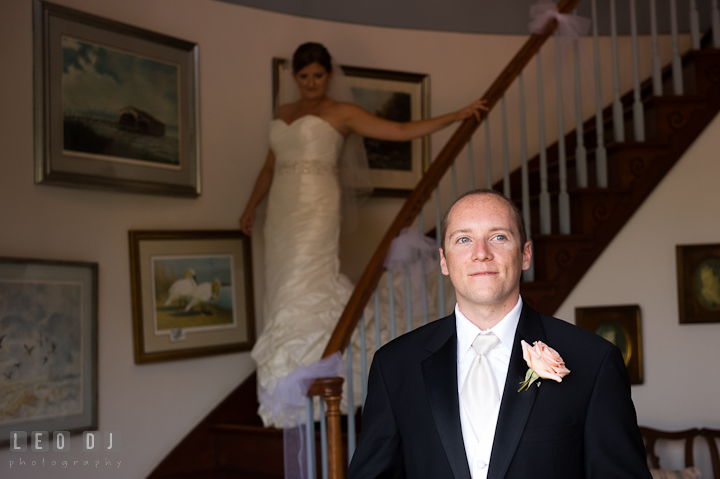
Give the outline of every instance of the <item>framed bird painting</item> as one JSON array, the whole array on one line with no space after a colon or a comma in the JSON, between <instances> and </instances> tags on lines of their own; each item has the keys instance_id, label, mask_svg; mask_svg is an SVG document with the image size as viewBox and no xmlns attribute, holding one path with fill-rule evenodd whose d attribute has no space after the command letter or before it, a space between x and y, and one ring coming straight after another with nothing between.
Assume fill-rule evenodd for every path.
<instances>
[{"instance_id":1,"label":"framed bird painting","mask_svg":"<svg viewBox=\"0 0 720 479\"><path fill-rule=\"evenodd\" d=\"M11 431L66 431L71 432L96 430L98 422L98 263L72 262L0 257L0 374L0 444L8 442Z\"/></svg>"},{"instance_id":2,"label":"framed bird painting","mask_svg":"<svg viewBox=\"0 0 720 479\"><path fill-rule=\"evenodd\" d=\"M136 364L251 350L255 339L250 238L237 230L196 230L192 231L129 231L135 356Z\"/></svg>"}]
</instances>

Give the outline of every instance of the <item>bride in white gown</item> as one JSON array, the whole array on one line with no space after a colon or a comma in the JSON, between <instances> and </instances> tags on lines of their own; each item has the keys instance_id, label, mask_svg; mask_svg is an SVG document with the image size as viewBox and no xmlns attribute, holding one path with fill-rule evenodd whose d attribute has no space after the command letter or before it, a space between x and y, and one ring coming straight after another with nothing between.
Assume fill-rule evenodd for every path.
<instances>
[{"instance_id":1,"label":"bride in white gown","mask_svg":"<svg viewBox=\"0 0 720 479\"><path fill-rule=\"evenodd\" d=\"M319 359L353 289L351 282L340 273L339 242L341 215L341 188L338 176L338 160L346 137L352 133L383 140L406 141L434 132L454 122L479 114L484 105L480 100L456 112L426 120L398 123L379 118L352 104L335 101L326 94L333 72L330 56L322 44L306 43L299 47L292 58L293 77L300 91L300 101L279 106L270 127L270 150L240 221L241 229L249 235L255 221L255 207L267 194L268 202L264 232L266 277L265 326L252 351L252 356L258 365L257 374L261 403L258 412L266 426L282 427L263 400L274 389L277 382L299 366L311 364Z\"/></svg>"}]
</instances>

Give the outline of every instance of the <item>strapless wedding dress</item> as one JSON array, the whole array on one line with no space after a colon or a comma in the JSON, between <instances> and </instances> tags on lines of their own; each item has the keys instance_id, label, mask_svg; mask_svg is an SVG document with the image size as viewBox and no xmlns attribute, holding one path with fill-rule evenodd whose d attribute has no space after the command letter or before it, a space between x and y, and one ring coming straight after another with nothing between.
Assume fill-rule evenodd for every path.
<instances>
[{"instance_id":1,"label":"strapless wedding dress","mask_svg":"<svg viewBox=\"0 0 720 479\"><path fill-rule=\"evenodd\" d=\"M338 159L344 143L344 137L324 119L308 114L289 125L277 118L270 123L270 146L276 157L273 180L268 196L267 215L264 229L266 282L264 312L265 326L251 353L257 364L258 394L260 402L258 413L266 426L283 427L283 418L273 418L268 402L278 380L293 372L296 368L319 360L353 290L351 281L340 273L339 242L341 215L341 189L338 176ZM385 275L378 286L381 345L390 340L389 286ZM353 362L354 406L359 407L362 397L361 347L357 330L353 335ZM398 334L405 333L404 292L404 276L398 273L394 278L395 313ZM365 309L368 366L375 351L376 327L374 317L374 308L372 304ZM428 275L429 316L431 320L444 315L437 312L437 273ZM344 379L341 412L347 413L347 378ZM446 286L446 303L450 310L454 304L454 290ZM422 324L421 316L416 309L413 320L414 328ZM316 401L315 419L320 419Z\"/></svg>"},{"instance_id":2,"label":"strapless wedding dress","mask_svg":"<svg viewBox=\"0 0 720 479\"><path fill-rule=\"evenodd\" d=\"M268 196L267 216L264 230L266 283L265 326L251 354L258 366L258 389L271 392L278 380L302 365L307 365L319 359L353 289L352 282L340 273L339 248L341 195L337 163L344 141L343 136L326 121L317 116L306 115L289 125L281 120L273 120L270 126L270 145L276 157L273 180ZM266 404L261 404L258 412L266 426L273 425L273 419Z\"/></svg>"}]
</instances>

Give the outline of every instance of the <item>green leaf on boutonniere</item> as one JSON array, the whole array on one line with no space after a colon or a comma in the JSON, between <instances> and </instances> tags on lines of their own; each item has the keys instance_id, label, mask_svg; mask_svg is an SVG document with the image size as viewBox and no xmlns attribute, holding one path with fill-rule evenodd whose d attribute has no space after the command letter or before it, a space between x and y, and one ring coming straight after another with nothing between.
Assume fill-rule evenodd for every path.
<instances>
[{"instance_id":1,"label":"green leaf on boutonniere","mask_svg":"<svg viewBox=\"0 0 720 479\"><path fill-rule=\"evenodd\" d=\"M527 390L533 382L534 382L541 377L533 370L528 368L524 381L520 383L521 385L519 390L517 391L520 392L524 390Z\"/></svg>"}]
</instances>

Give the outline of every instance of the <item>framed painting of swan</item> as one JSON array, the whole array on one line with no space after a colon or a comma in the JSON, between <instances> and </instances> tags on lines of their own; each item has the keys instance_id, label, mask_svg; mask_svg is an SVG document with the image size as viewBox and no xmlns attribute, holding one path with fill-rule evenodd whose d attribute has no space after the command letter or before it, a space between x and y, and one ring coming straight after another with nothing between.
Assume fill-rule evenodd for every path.
<instances>
[{"instance_id":1,"label":"framed painting of swan","mask_svg":"<svg viewBox=\"0 0 720 479\"><path fill-rule=\"evenodd\" d=\"M135 356L136 364L250 350L255 340L255 326L250 247L250 238L239 231L232 230L184 231L129 231Z\"/></svg>"},{"instance_id":2,"label":"framed painting of swan","mask_svg":"<svg viewBox=\"0 0 720 479\"><path fill-rule=\"evenodd\" d=\"M197 76L198 46L193 43L38 0L33 1L34 28L35 182L41 184L119 190L140 193L196 197L200 195L200 177Z\"/></svg>"},{"instance_id":3,"label":"framed painting of swan","mask_svg":"<svg viewBox=\"0 0 720 479\"><path fill-rule=\"evenodd\" d=\"M98 426L98 263L12 258L2 257L0 261L0 381L0 444L7 444L12 431L93 431ZM15 441L20 448L23 443Z\"/></svg>"}]
</instances>

